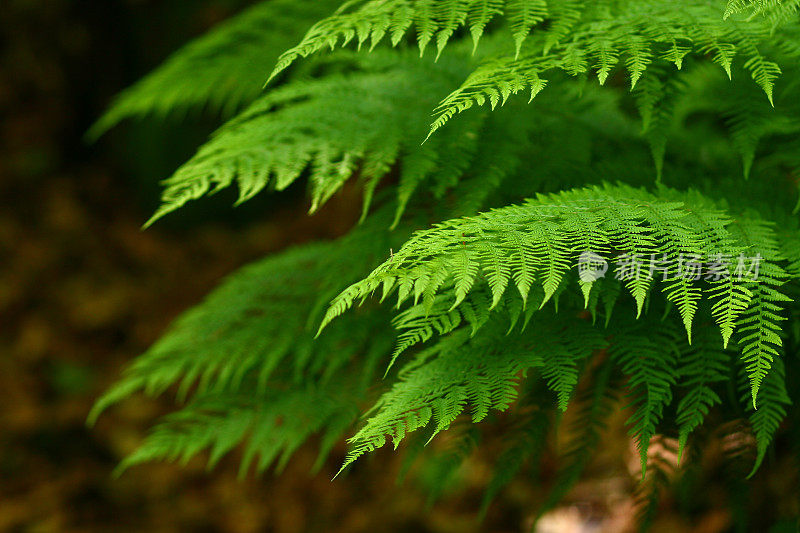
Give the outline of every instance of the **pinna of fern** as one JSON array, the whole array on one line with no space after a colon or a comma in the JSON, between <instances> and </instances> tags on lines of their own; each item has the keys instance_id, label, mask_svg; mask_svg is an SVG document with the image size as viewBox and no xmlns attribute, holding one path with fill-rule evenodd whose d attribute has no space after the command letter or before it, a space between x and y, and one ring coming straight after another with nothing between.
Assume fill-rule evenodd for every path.
<instances>
[{"instance_id":1,"label":"pinna of fern","mask_svg":"<svg viewBox=\"0 0 800 533\"><path fill-rule=\"evenodd\" d=\"M445 183L459 177L476 146L475 137L484 117L476 117L465 131L454 131L428 146L420 146L424 125L414 136L413 124L422 125L436 97L464 72L464 61L441 62L436 68L407 57L399 62L397 56L376 53L364 59L341 53L334 61L357 67L357 72L295 81L266 93L239 115L219 129L206 144L165 182L162 205L150 222L196 198L219 191L235 182L239 189L239 202L246 201L267 187L278 190L288 187L308 170L313 212L353 176L358 175L366 188L365 209L369 205L375 188L400 158L404 158L398 212L402 211L417 185L436 173ZM456 152L448 158L441 155L451 145Z\"/></svg>"}]
</instances>

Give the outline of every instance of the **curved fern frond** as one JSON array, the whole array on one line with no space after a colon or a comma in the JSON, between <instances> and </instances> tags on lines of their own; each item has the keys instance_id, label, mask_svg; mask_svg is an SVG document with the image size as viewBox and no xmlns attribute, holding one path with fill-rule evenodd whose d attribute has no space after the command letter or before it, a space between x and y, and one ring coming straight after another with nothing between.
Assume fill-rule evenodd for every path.
<instances>
[{"instance_id":1,"label":"curved fern frond","mask_svg":"<svg viewBox=\"0 0 800 533\"><path fill-rule=\"evenodd\" d=\"M115 476L132 467L146 462L163 461L186 463L202 453L207 453L207 465L210 470L226 455L236 448L242 446L243 453L239 469L241 478L254 466L259 473L274 465L281 471L296 450L313 435L320 434L322 439L317 466L321 465L333 445L357 418L358 412L353 405L362 400L365 390L349 372L340 372L335 379L319 385L296 385L287 390L224 392L220 394L201 394L181 409L164 417L151 431L142 444L119 464L115 471Z\"/></svg>"},{"instance_id":2,"label":"curved fern frond","mask_svg":"<svg viewBox=\"0 0 800 533\"><path fill-rule=\"evenodd\" d=\"M518 51L532 29L548 17L548 2L541 0L351 0L344 3L336 13L313 26L300 43L282 54L270 76L270 80L301 57L307 57L324 49L344 46L355 40L360 47L369 41L370 50L389 35L392 46L397 46L411 27L414 26L421 56L431 42L435 42L438 57L458 29L464 27L468 28L476 47L488 24L498 15L505 14L511 28L515 45Z\"/></svg>"},{"instance_id":3,"label":"curved fern frond","mask_svg":"<svg viewBox=\"0 0 800 533\"><path fill-rule=\"evenodd\" d=\"M776 262L781 259L774 250L774 237L763 224L753 223L759 230L746 238L732 228L734 222L722 212L701 203L675 202L629 187L608 185L553 194L472 217L447 221L420 232L366 278L346 289L332 302L320 326L320 332L334 318L382 287L384 297L397 290L399 304L423 294L454 293L457 285L459 297L478 287L486 287L492 296L488 309L496 308L512 281L524 303L533 284L544 292L537 308L542 308L564 284L567 272L576 266L584 268L596 259L602 266L617 261L612 273L625 285L633 297L640 316L656 275L662 277L664 297L678 307L690 339L692 321L702 294L706 294L725 342L737 326L744 337L743 358L749 363L754 396L780 341L775 332L781 320L776 302L787 300L777 289L787 276ZM482 276L463 275L465 262L475 263ZM760 273L741 269L740 261L759 262ZM589 277L580 279L588 284L605 282L592 270ZM698 282L702 276L711 285L703 290Z\"/></svg>"},{"instance_id":4,"label":"curved fern frond","mask_svg":"<svg viewBox=\"0 0 800 533\"><path fill-rule=\"evenodd\" d=\"M349 75L328 76L318 80L296 81L266 94L216 132L208 142L170 178L165 180L161 206L148 224L194 199L214 193L236 182L239 189L239 204L268 187L279 190L285 189L308 170L312 199L312 213L353 176L358 174L367 189L366 205L378 183L402 157L404 163L400 174L399 211L403 209L418 185L434 173L445 184L459 177L469 158L482 117L477 117L472 126L430 145L420 146L428 113L437 95L445 91L466 67L464 61L440 62L435 69L428 63L407 59L397 64L395 56L375 55L361 61L362 71Z\"/></svg>"},{"instance_id":5,"label":"curved fern frond","mask_svg":"<svg viewBox=\"0 0 800 533\"><path fill-rule=\"evenodd\" d=\"M164 183L161 206L148 224L195 199L237 185L240 203L267 189L284 189L302 176L308 176L313 212L335 193L348 179L358 178L364 188L364 212L368 209L375 190L385 181L395 180L397 204L395 226L420 187L427 187L435 199L443 199L462 182L471 180L472 190L452 196L462 212L476 212L503 181L519 172L523 159L533 152L546 153L554 147L564 152L562 159L538 163L538 176L555 175L570 163L576 168L585 157L584 146L612 138L633 138L633 130L614 100L599 91L586 90L580 98L572 92L549 93L546 107L517 106L502 113L477 113L465 118L459 129L446 130L422 145L431 109L437 99L470 70L472 61L462 46L460 54L453 54L435 64L409 56L376 52L365 57L341 52L336 56L340 63L357 67L356 71L315 80L293 81L264 95L222 128ZM572 148L541 138L540 132L544 129L562 132L583 141ZM588 125L583 114L589 111L618 126L612 133ZM529 191L542 179L527 175Z\"/></svg>"},{"instance_id":6,"label":"curved fern frond","mask_svg":"<svg viewBox=\"0 0 800 533\"><path fill-rule=\"evenodd\" d=\"M750 474L751 477L758 469L766 456L766 452L776 433L787 414L787 408L792 402L788 395L785 378L785 370L784 361L777 359L763 380L759 395L759 408L749 407L749 418L752 430L756 440L756 459ZM750 396L747 385L741 388L744 404Z\"/></svg>"},{"instance_id":7,"label":"curved fern frond","mask_svg":"<svg viewBox=\"0 0 800 533\"><path fill-rule=\"evenodd\" d=\"M350 449L341 470L363 455L383 446L388 435L396 447L407 434L433 422L434 428L431 438L448 427L470 405L472 422L480 422L493 410L504 411L517 399L517 383L520 373L525 374L529 369L542 367L546 361L565 352L579 360L585 358L604 345L601 335L584 322L579 321L569 322L570 331L580 330L581 334L570 335L568 340L558 333L565 327L564 321L542 319L529 326L530 335L498 336L490 333L471 338L470 329L461 329L440 339L436 344L425 350L401 372L399 381L373 407L374 414L354 436L349 439ZM502 330L505 326L499 322L492 324Z\"/></svg>"},{"instance_id":8,"label":"curved fern frond","mask_svg":"<svg viewBox=\"0 0 800 533\"><path fill-rule=\"evenodd\" d=\"M781 314L781 306L792 300L780 292L780 288L790 277L775 261L780 258L779 246L771 225L759 220L743 218L730 227L739 240L747 245L752 259L748 261L737 261L736 269L749 281L748 291L753 295L750 304L741 316L737 325L740 337L737 339L751 384L751 394L755 408L759 390L762 382L769 373L773 363L780 355L782 344L780 323L786 320Z\"/></svg>"},{"instance_id":9,"label":"curved fern frond","mask_svg":"<svg viewBox=\"0 0 800 533\"><path fill-rule=\"evenodd\" d=\"M300 36L317 20L333 11L339 2L335 0L318 0L301 4L292 0L268 0L255 5L177 51L163 64L140 81L117 96L111 106L89 131L88 136L95 139L125 119L147 115L164 116L207 108L226 117L231 115L256 98L262 90L265 72L272 66L281 52Z\"/></svg>"},{"instance_id":10,"label":"curved fern frond","mask_svg":"<svg viewBox=\"0 0 800 533\"><path fill-rule=\"evenodd\" d=\"M445 98L436 109L437 117L431 127L430 134L439 129L455 115L477 105L489 104L493 107L503 103L512 95L522 91L529 92L531 100L543 90L549 78L561 70L571 76L584 75L593 67L601 84L622 64L628 72L632 90L653 63L669 63L681 70L686 56L711 56L711 60L727 72L730 78L734 55L744 56L744 66L772 103L774 84L781 71L777 64L763 55L759 47L770 38L770 25L761 19L723 22L721 12L707 2L698 0L683 0L678 4L661 0L635 0L608 5L604 2L593 3L593 7L585 10L583 16L572 30L572 40L553 47L546 30L521 53L502 55L489 60L473 72L460 87Z\"/></svg>"},{"instance_id":11,"label":"curved fern frond","mask_svg":"<svg viewBox=\"0 0 800 533\"><path fill-rule=\"evenodd\" d=\"M138 392L156 397L176 385L178 400L195 395L236 391L246 386L262 392L269 388L275 375L278 381L309 375L333 375L355 355L374 352L381 354L391 348L391 338L378 332L387 331L388 316L379 312L353 316L353 329L314 340L312 325L317 322L326 302L350 281L354 281L367 272L370 265L389 250L393 243L385 228L389 219L386 212L373 217L340 241L305 245L247 266L234 274L201 304L182 315L162 338L128 368L122 378L96 402L89 417L90 424L108 407ZM401 239L405 233L399 232L392 239Z\"/></svg>"}]
</instances>

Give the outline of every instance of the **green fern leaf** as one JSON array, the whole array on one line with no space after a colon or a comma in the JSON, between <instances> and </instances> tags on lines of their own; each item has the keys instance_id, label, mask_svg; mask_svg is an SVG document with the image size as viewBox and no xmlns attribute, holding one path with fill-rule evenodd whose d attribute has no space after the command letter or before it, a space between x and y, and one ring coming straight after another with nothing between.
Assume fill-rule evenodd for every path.
<instances>
[{"instance_id":1,"label":"green fern leaf","mask_svg":"<svg viewBox=\"0 0 800 533\"><path fill-rule=\"evenodd\" d=\"M546 0L507 0L506 5L506 14L515 44L516 52L516 57L518 57L523 43L530 32L532 27L544 20L548 14Z\"/></svg>"},{"instance_id":2,"label":"green fern leaf","mask_svg":"<svg viewBox=\"0 0 800 533\"><path fill-rule=\"evenodd\" d=\"M208 109L227 118L254 100L262 90L264 72L270 68L280 54L319 18L331 12L340 3L336 0L316 0L310 3L299 4L293 0L269 0L257 4L184 47L170 57L164 64L117 97L109 109L92 127L86 136L94 140L125 119L149 115L166 116Z\"/></svg>"}]
</instances>

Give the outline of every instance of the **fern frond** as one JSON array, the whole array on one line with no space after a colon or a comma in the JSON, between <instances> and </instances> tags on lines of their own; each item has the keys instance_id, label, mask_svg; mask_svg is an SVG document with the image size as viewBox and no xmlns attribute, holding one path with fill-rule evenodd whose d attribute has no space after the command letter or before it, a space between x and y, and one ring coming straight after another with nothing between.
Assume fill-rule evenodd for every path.
<instances>
[{"instance_id":1,"label":"fern frond","mask_svg":"<svg viewBox=\"0 0 800 533\"><path fill-rule=\"evenodd\" d=\"M564 322L542 320L529 327L530 335L498 336L494 334L506 327L500 324L471 338L470 329L459 329L420 353L419 359L401 372L400 379L378 402L371 410L375 413L355 435L349 439L350 449L343 465L342 470L363 455L383 446L388 435L396 447L407 434L433 423L433 436L446 429L466 409L468 404L472 406L472 422L480 422L493 410L504 411L516 400L519 374L544 365L546 361L566 351L579 360L604 344L600 335L578 321L569 325L583 330L565 345L556 332L562 329Z\"/></svg>"},{"instance_id":2,"label":"fern frond","mask_svg":"<svg viewBox=\"0 0 800 533\"><path fill-rule=\"evenodd\" d=\"M627 386L634 411L626 423L630 427L629 432L635 439L639 451L643 480L646 474L649 443L656 434L656 427L663 417L665 407L672 402L673 389L677 381L676 365L678 351L676 333L668 328L663 328L656 334L643 335L640 333L633 335L623 332L615 337L615 341L610 350L611 357L629 378Z\"/></svg>"},{"instance_id":3,"label":"fern frond","mask_svg":"<svg viewBox=\"0 0 800 533\"><path fill-rule=\"evenodd\" d=\"M506 15L513 38L516 50L516 56L519 56L522 45L533 27L547 18L548 14L548 8L546 0L506 0Z\"/></svg>"},{"instance_id":4,"label":"fern frond","mask_svg":"<svg viewBox=\"0 0 800 533\"><path fill-rule=\"evenodd\" d=\"M410 297L412 286L416 294L452 291L456 260L465 263L465 252L483 273L482 280L459 276L459 296L477 287L487 287L493 298L489 310L500 302L512 278L525 281L517 287L523 302L531 279L544 293L539 309L553 297L569 269L578 264L581 254L614 250L626 260L617 264L615 273L633 295L640 316L655 275L641 269L657 256L665 264L681 267L664 273L666 298L678 305L688 336L697 303L704 291L708 296L723 337L727 341L736 323L742 336L742 354L751 375L754 399L780 344L778 303L789 300L778 291L787 275L777 263L781 260L771 228L756 220L732 222L723 213L700 202L694 205L668 201L628 186L605 186L563 192L468 218L452 220L420 232L366 278L350 287L333 301L320 326L320 330L360 299L367 298L382 285L385 296L399 287L398 306ZM712 270L711 287L703 291L686 274L687 258ZM743 270L745 261L758 262L759 274Z\"/></svg>"},{"instance_id":5,"label":"fern frond","mask_svg":"<svg viewBox=\"0 0 800 533\"><path fill-rule=\"evenodd\" d=\"M760 467L765 457L769 446L774 436L787 414L787 407L792 403L787 392L785 377L785 367L782 360L777 359L772 366L762 382L758 398L760 406L750 408L749 418L752 430L756 440L756 459L750 474L751 477ZM743 387L743 400L746 404L749 397L749 387Z\"/></svg>"},{"instance_id":6,"label":"fern frond","mask_svg":"<svg viewBox=\"0 0 800 533\"><path fill-rule=\"evenodd\" d=\"M469 29L475 48L489 23L499 14L505 14L511 27L514 41L518 50L533 27L544 20L547 15L547 4L543 0L352 0L347 2L333 15L322 20L312 27L301 42L281 55L271 75L271 79L302 57L307 57L324 49L345 46L352 41L356 41L359 47L368 42L371 50L389 34L392 46L397 46L411 27L415 25L420 54L423 54L430 42L435 40L438 56L449 42L457 29L464 27Z\"/></svg>"},{"instance_id":7,"label":"fern frond","mask_svg":"<svg viewBox=\"0 0 800 533\"><path fill-rule=\"evenodd\" d=\"M124 119L149 115L162 117L179 113L208 109L227 118L255 99L262 90L264 73L272 66L282 52L317 20L333 11L339 2L335 0L321 0L300 4L292 0L270 0L259 3L217 27L173 54L166 62L116 98L109 109L93 126L87 135L94 140Z\"/></svg>"},{"instance_id":8,"label":"fern frond","mask_svg":"<svg viewBox=\"0 0 800 533\"><path fill-rule=\"evenodd\" d=\"M393 55L375 55L361 60L364 70L351 75L328 76L318 80L296 81L265 94L241 114L222 127L193 157L164 182L162 205L148 224L188 202L236 183L239 189L239 202L245 201L266 188L285 189L307 171L312 195L312 211L318 208L350 178L357 174L372 190L401 157L405 162L401 178L403 199L405 203L418 184L437 171L443 171L445 162L438 152L445 146L462 146L475 133L457 132L450 138L422 147L420 143L424 135L424 123L437 94L443 93L465 68L463 61L441 62L436 67L409 57L398 64Z\"/></svg>"},{"instance_id":9,"label":"fern frond","mask_svg":"<svg viewBox=\"0 0 800 533\"><path fill-rule=\"evenodd\" d=\"M714 389L714 383L729 381L732 358L732 354L720 346L709 329L703 328L691 346L682 346L679 355L677 374L680 388L686 391L678 404L675 418L678 425L678 456L679 462L687 443L689 435L702 423L712 407L723 401Z\"/></svg>"},{"instance_id":10,"label":"fern frond","mask_svg":"<svg viewBox=\"0 0 800 533\"><path fill-rule=\"evenodd\" d=\"M762 16L766 18L776 27L797 19L800 8L800 0L728 0L724 15L725 20L735 14L744 14L751 18Z\"/></svg>"},{"instance_id":11,"label":"fern frond","mask_svg":"<svg viewBox=\"0 0 800 533\"><path fill-rule=\"evenodd\" d=\"M538 183L564 175L565 169L573 173L586 158L591 145L633 137L634 131L615 100L599 90L587 90L579 97L572 92L549 92L542 107L516 104L499 113L475 113L461 121L461 128L443 131L422 145L430 110L439 93L445 93L459 77L469 71L472 61L463 46L460 54L453 54L435 64L406 54L399 61L395 54L376 52L367 56L339 53L337 59L358 69L346 75L330 75L319 80L293 81L265 95L221 129L165 183L161 207L147 224L193 200L237 184L240 203L267 189L282 189L307 174L312 198L311 211L319 207L349 179L357 178L363 185L365 215L377 186L395 179L397 204L395 226L420 188L426 188L436 200L448 198L460 212L475 213L499 188L502 181L518 176L523 159L534 153L546 154L555 148L563 154L560 159L541 159L535 174L525 173L524 190L536 191ZM568 146L541 137L543 129L570 134L576 144ZM585 113L593 113L606 123L613 122L618 128L609 132L587 124ZM585 176L575 175L575 182L585 182Z\"/></svg>"},{"instance_id":12,"label":"fern frond","mask_svg":"<svg viewBox=\"0 0 800 533\"><path fill-rule=\"evenodd\" d=\"M146 353L136 360L117 383L97 401L89 417L91 423L108 407L138 392L158 396L176 384L179 400L190 395L237 390L250 380L261 391L268 389L272 376L302 376L308 373L332 373L346 364L352 355L389 349L392 339L377 332L386 329L388 317L370 313L355 317L353 331L338 333L315 340L310 325L317 321L323 303L340 290L348 278L355 280L392 246L384 229L388 219L385 214L369 221L338 242L309 244L252 264L235 273L202 303L179 318L167 333Z\"/></svg>"},{"instance_id":13,"label":"fern frond","mask_svg":"<svg viewBox=\"0 0 800 533\"><path fill-rule=\"evenodd\" d=\"M780 73L780 67L762 54L758 47L770 37L769 24L761 19L723 22L720 12L707 2L696 0L683 0L678 4L661 0L600 3L584 11L583 16L572 30L572 40L555 47L545 31L542 37L533 41L523 53L509 54L491 59L477 69L462 85L443 100L436 109L437 117L431 127L431 133L439 129L455 115L475 105L489 104L494 107L519 91L530 91L531 100L544 88L547 79L561 70L572 76L583 74L587 69L585 61L576 62L576 58L593 57L600 84L604 82L620 61L628 71L632 88L657 59L671 63L680 69L686 57L708 55L730 75L733 58L737 53L744 57L744 66L772 103L774 83Z\"/></svg>"},{"instance_id":14,"label":"fern frond","mask_svg":"<svg viewBox=\"0 0 800 533\"><path fill-rule=\"evenodd\" d=\"M200 395L180 410L166 416L157 424L139 447L122 461L115 471L116 476L132 467L147 462L164 461L185 463L206 451L208 468L213 468L221 458L243 444L240 472L242 478L254 464L256 471L261 472L274 464L278 470L282 469L299 446L314 434L321 434L323 441L331 444L321 446L319 465L327 454L331 446L355 420L358 414L352 405L362 399L363 390L345 373L338 374L337 379L320 386L297 386L292 390L274 390L269 393L246 392Z\"/></svg>"},{"instance_id":15,"label":"fern frond","mask_svg":"<svg viewBox=\"0 0 800 533\"><path fill-rule=\"evenodd\" d=\"M782 344L780 323L787 319L781 315L781 306L792 300L780 292L780 288L788 279L788 274L773 261L780 257L779 246L771 227L762 221L750 219L741 219L732 227L740 241L747 244L753 258L757 259L757 264L740 262L736 267L742 270L743 278L749 280L750 285L748 289L753 295L748 307L742 314L738 322L739 339L737 339L751 384L751 394L755 408L759 390L762 382L768 374L773 363L779 357Z\"/></svg>"},{"instance_id":16,"label":"fern frond","mask_svg":"<svg viewBox=\"0 0 800 533\"><path fill-rule=\"evenodd\" d=\"M470 8L467 22L473 41L473 54L477 47L481 37L484 33L486 26L497 16L502 14L505 4L505 0L473 0Z\"/></svg>"}]
</instances>

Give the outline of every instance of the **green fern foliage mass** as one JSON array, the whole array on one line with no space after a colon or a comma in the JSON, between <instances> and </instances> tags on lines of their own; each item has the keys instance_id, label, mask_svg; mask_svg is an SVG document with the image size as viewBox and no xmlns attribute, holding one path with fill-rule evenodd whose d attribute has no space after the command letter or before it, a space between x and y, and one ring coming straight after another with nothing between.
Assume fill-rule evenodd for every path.
<instances>
[{"instance_id":1,"label":"green fern foliage mass","mask_svg":"<svg viewBox=\"0 0 800 533\"><path fill-rule=\"evenodd\" d=\"M121 96L93 130L99 134L125 118L151 114L177 119L177 112L208 107L222 111L226 121L164 184L162 204L147 225L197 199L236 186L239 203L304 182L312 214L350 182L358 183L360 222L336 241L311 243L271 255L234 273L203 302L188 311L98 400L90 420L133 394L172 395L179 405L160 420L119 470L153 460L188 461L200 454L212 466L234 450L241 455L241 473L282 467L310 440L319 447L318 469L334 454L342 476L355 461L391 442L411 466L420 463L433 500L451 488L460 464L499 431L505 441L488 479L483 511L517 476L534 484L542 457L557 461L537 506L540 515L560 502L591 464L609 426L620 422L640 457L643 525L658 511L657 495L675 484L654 455L665 450L678 456L678 471L701 463L704 450L724 448L754 478L786 456L787 442L795 439L800 299L800 141L800 2L793 0L354 0L332 3L265 0L176 53L160 68ZM726 496L734 509L742 494L734 487ZM552 450L552 431L563 440Z\"/></svg>"}]
</instances>

